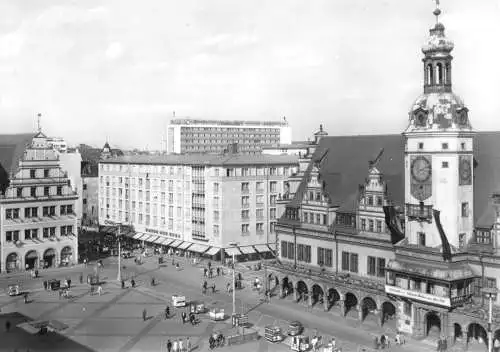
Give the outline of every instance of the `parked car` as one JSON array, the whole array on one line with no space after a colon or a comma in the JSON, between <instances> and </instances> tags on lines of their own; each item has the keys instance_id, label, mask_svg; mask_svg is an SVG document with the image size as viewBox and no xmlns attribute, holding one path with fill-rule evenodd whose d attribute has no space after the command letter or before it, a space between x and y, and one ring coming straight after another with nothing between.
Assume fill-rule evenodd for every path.
<instances>
[{"instance_id":1,"label":"parked car","mask_svg":"<svg viewBox=\"0 0 500 352\"><path fill-rule=\"evenodd\" d=\"M288 332L286 333L290 336L296 336L301 335L304 330L303 324L298 321L292 321L289 325Z\"/></svg>"}]
</instances>

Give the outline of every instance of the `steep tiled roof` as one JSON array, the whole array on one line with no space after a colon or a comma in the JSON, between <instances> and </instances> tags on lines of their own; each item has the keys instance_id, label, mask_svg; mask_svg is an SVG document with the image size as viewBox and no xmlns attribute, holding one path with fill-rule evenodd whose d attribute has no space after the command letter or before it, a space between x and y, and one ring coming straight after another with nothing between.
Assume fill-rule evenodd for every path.
<instances>
[{"instance_id":1,"label":"steep tiled roof","mask_svg":"<svg viewBox=\"0 0 500 352\"><path fill-rule=\"evenodd\" d=\"M357 193L359 184L363 184L368 174L368 163L375 158L380 150L384 147L384 152L377 166L383 174L388 188L389 198L397 205L404 205L404 146L403 136L399 135L328 136L323 137L317 149L313 158L321 156L325 150L329 149L328 155L320 170L321 177L325 182L326 189L330 196L333 204L347 209L352 207L352 196ZM494 215L491 211L491 197L493 192L500 190L500 132L478 132L475 138L475 158L477 165L474 171L474 222L483 227L491 226Z\"/></svg>"},{"instance_id":2,"label":"steep tiled roof","mask_svg":"<svg viewBox=\"0 0 500 352\"><path fill-rule=\"evenodd\" d=\"M31 142L34 137L34 134L14 134L10 135L0 135L0 192L3 193L9 182L10 173L15 171L18 165L18 162L22 156L27 145Z\"/></svg>"}]
</instances>

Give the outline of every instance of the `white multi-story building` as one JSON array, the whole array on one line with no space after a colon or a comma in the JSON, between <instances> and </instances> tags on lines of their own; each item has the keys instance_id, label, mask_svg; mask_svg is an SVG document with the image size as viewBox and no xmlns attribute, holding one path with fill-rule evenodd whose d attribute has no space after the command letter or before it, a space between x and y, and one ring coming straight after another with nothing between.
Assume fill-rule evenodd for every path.
<instances>
[{"instance_id":1,"label":"white multi-story building","mask_svg":"<svg viewBox=\"0 0 500 352\"><path fill-rule=\"evenodd\" d=\"M61 167L58 153L49 144L45 135L41 131L35 135L31 134L13 135L0 135L0 270L9 272L19 270L59 266L57 265L77 263L78 257L77 218L75 212L78 196L71 187L67 174Z\"/></svg>"},{"instance_id":2,"label":"white multi-story building","mask_svg":"<svg viewBox=\"0 0 500 352\"><path fill-rule=\"evenodd\" d=\"M197 119L183 118L171 120L167 130L165 145L165 149L167 153L199 153L203 152L218 153L223 152L230 144L237 143L241 152L248 153L260 153L264 147L292 144L292 133L291 128L285 118L281 121L245 121L205 120Z\"/></svg>"},{"instance_id":3,"label":"white multi-story building","mask_svg":"<svg viewBox=\"0 0 500 352\"><path fill-rule=\"evenodd\" d=\"M212 154L189 154L179 155L145 156L141 155L100 160L99 171L99 224L104 225L110 222L132 225L136 232L150 237L144 241L157 243L168 240L178 240L177 245L195 252L203 252L210 247L211 255L217 254L221 248L228 248L232 242L236 242L245 254L256 253L252 245L264 245L275 242L275 224L282 211L277 201L287 188L287 179L299 163L295 156L284 155L280 156L243 154L216 155Z\"/></svg>"}]
</instances>

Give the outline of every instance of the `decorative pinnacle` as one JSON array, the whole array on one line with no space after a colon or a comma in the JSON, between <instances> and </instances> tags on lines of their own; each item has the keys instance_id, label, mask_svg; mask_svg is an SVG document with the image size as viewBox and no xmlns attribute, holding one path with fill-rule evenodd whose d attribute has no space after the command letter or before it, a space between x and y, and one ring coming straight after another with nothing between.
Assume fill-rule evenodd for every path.
<instances>
[{"instance_id":1,"label":"decorative pinnacle","mask_svg":"<svg viewBox=\"0 0 500 352\"><path fill-rule=\"evenodd\" d=\"M435 0L436 6L436 8L433 12L434 16L435 14L436 19L436 23L440 22L439 21L439 15L441 14L440 5L440 0Z\"/></svg>"}]
</instances>

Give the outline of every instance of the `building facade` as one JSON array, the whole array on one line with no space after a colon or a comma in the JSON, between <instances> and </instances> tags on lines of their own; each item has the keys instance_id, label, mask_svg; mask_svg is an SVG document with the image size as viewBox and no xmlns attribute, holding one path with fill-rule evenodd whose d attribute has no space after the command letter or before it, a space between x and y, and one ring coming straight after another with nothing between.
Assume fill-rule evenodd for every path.
<instances>
[{"instance_id":1,"label":"building facade","mask_svg":"<svg viewBox=\"0 0 500 352\"><path fill-rule=\"evenodd\" d=\"M284 193L287 178L296 166L298 161L295 157L239 154L214 155L210 154L190 154L186 155L139 156L128 156L100 161L99 169L99 224L104 225L110 222L132 225L136 233L148 235L154 240L144 240L156 243L161 240L178 240L177 244L188 249L198 248L197 253L210 248L211 256L219 253L221 249L227 249L233 242L249 254L254 253L253 245L265 245L275 243L275 224L283 209L278 203L279 196ZM225 250L220 253L232 255L232 250Z\"/></svg>"},{"instance_id":2,"label":"building facade","mask_svg":"<svg viewBox=\"0 0 500 352\"><path fill-rule=\"evenodd\" d=\"M68 148L67 143L63 138L59 137L47 137L47 142L50 147L56 150L61 153L66 153Z\"/></svg>"},{"instance_id":3,"label":"building facade","mask_svg":"<svg viewBox=\"0 0 500 352\"><path fill-rule=\"evenodd\" d=\"M77 195L79 201L76 203L74 211L76 215L77 219L77 225L79 229L82 223L83 209L82 201L83 197L83 184L81 168L82 164L82 159L81 155L77 149L70 148L64 153L59 153L58 157L59 159L62 170L66 172L70 185L72 189Z\"/></svg>"},{"instance_id":4,"label":"building facade","mask_svg":"<svg viewBox=\"0 0 500 352\"><path fill-rule=\"evenodd\" d=\"M291 193L285 194L286 210L277 227L279 248L277 261L267 268L278 277L280 292L312 306L322 301L321 308L358 319L361 324L372 319L380 326L434 341L443 336L452 344L468 345L487 341L488 317L488 300L484 295L483 288L497 289L497 279L500 274L500 197L498 191L500 164L496 155L500 147L500 132L477 132L472 129L467 108L459 97L453 93L451 80L453 43L445 36L443 24L437 21L423 47L424 91L411 107L408 126L401 136L393 135L337 137L324 137L302 157L299 174L289 181ZM500 339L499 296L494 296L493 322L491 327L496 344ZM434 13L438 19L441 12L437 8Z\"/></svg>"},{"instance_id":5,"label":"building facade","mask_svg":"<svg viewBox=\"0 0 500 352\"><path fill-rule=\"evenodd\" d=\"M75 213L78 196L71 187L67 174L61 167L58 153L48 143L45 135L40 132L35 135L22 135L0 136L0 144L2 144L2 193L0 197L0 254L1 270L9 272L19 270L70 265L78 262L77 217Z\"/></svg>"},{"instance_id":6,"label":"building facade","mask_svg":"<svg viewBox=\"0 0 500 352\"><path fill-rule=\"evenodd\" d=\"M222 153L230 144L237 143L239 147L240 152L247 153L260 153L262 149L267 146L275 146L281 144L290 144L292 136L291 128L285 118L281 121L248 121L202 120L185 118L183 119L173 119L167 128L166 145L165 149L167 153L199 153L203 152L216 153Z\"/></svg>"}]
</instances>

